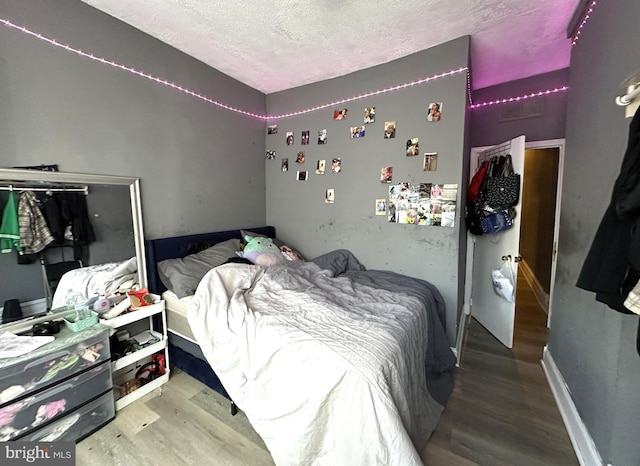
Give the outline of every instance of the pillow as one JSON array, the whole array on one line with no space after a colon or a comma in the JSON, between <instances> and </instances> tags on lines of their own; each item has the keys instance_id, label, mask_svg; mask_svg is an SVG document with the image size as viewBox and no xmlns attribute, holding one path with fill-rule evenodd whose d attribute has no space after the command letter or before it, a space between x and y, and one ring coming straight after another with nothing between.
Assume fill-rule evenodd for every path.
<instances>
[{"instance_id":1,"label":"pillow","mask_svg":"<svg viewBox=\"0 0 640 466\"><path fill-rule=\"evenodd\" d=\"M247 259L256 265L267 266L273 265L285 261L285 259L277 246L274 244L272 239L264 236L254 236L246 235L245 238L246 244L243 250L238 254L243 258Z\"/></svg>"},{"instance_id":2,"label":"pillow","mask_svg":"<svg viewBox=\"0 0 640 466\"><path fill-rule=\"evenodd\" d=\"M277 238L272 238L274 244L279 248L285 259L290 260L306 260L301 253L300 253L294 248ZM251 231L247 230L240 230L242 239L246 236L255 237L266 237L266 235L255 233Z\"/></svg>"},{"instance_id":3,"label":"pillow","mask_svg":"<svg viewBox=\"0 0 640 466\"><path fill-rule=\"evenodd\" d=\"M163 284L180 298L187 296L193 295L199 283L206 273L213 268L223 264L230 258L236 256L236 252L240 246L240 239L231 239L217 244L196 254L187 255L183 258L169 259L159 262L157 266L159 276Z\"/></svg>"}]
</instances>

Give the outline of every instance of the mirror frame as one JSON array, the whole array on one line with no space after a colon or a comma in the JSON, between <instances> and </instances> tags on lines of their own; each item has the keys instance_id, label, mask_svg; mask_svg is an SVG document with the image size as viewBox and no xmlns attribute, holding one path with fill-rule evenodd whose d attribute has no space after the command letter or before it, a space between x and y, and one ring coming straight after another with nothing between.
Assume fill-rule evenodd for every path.
<instances>
[{"instance_id":1,"label":"mirror frame","mask_svg":"<svg viewBox=\"0 0 640 466\"><path fill-rule=\"evenodd\" d=\"M26 169L16 169L0 168L0 182L9 184L13 181L18 182L34 182L57 183L84 185L98 184L105 185L122 185L129 186L134 237L134 241L138 272L139 285L142 289L147 287L147 273L146 269L143 224L140 193L140 178L133 177L79 173L46 171ZM50 315L44 317L33 319L28 322L29 329L34 322L44 319L44 321L52 319ZM3 325L2 331L6 330Z\"/></svg>"}]
</instances>

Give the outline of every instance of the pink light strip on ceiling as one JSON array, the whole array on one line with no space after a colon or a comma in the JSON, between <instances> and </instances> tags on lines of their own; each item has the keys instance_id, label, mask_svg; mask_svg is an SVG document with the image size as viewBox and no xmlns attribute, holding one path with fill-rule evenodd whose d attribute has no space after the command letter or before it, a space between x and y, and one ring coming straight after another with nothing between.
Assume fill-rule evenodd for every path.
<instances>
[{"instance_id":1,"label":"pink light strip on ceiling","mask_svg":"<svg viewBox=\"0 0 640 466\"><path fill-rule=\"evenodd\" d=\"M531 98L563 92L570 88L567 86L564 86L557 88L524 95L491 101L471 105L470 108L474 109L477 108L520 101L529 99Z\"/></svg>"},{"instance_id":2,"label":"pink light strip on ceiling","mask_svg":"<svg viewBox=\"0 0 640 466\"><path fill-rule=\"evenodd\" d=\"M586 24L589 20L592 12L598 1L593 0L587 9L581 22L577 29L576 33L572 39L572 46L575 45L578 41L581 33Z\"/></svg>"}]
</instances>

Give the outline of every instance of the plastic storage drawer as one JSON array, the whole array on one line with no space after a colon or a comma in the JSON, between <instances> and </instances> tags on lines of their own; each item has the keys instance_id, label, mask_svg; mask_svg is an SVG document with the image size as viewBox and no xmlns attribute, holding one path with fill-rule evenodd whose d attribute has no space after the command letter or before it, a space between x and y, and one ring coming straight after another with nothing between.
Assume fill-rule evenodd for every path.
<instances>
[{"instance_id":1,"label":"plastic storage drawer","mask_svg":"<svg viewBox=\"0 0 640 466\"><path fill-rule=\"evenodd\" d=\"M0 359L0 407L5 406L13 400L24 397L28 394L83 371L90 367L110 359L110 353L107 329L101 326L97 326L81 332L74 333L64 328L54 341L20 357L4 359Z\"/></svg>"},{"instance_id":2,"label":"plastic storage drawer","mask_svg":"<svg viewBox=\"0 0 640 466\"><path fill-rule=\"evenodd\" d=\"M7 441L63 416L81 405L112 388L112 379L110 363L106 360L103 364L94 367L76 376L59 383L35 394L16 401L0 409L0 441Z\"/></svg>"},{"instance_id":3,"label":"plastic storage drawer","mask_svg":"<svg viewBox=\"0 0 640 466\"><path fill-rule=\"evenodd\" d=\"M61 418L35 431L19 437L18 440L23 441L41 441L45 442L62 441L73 441L78 442L103 426L115 417L115 404L112 390L98 398L90 402Z\"/></svg>"}]
</instances>

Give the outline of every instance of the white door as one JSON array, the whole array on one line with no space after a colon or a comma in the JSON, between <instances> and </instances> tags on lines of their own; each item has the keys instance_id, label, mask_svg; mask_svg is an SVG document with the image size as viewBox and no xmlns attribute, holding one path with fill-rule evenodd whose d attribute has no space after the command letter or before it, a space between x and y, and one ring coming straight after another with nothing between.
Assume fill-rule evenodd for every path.
<instances>
[{"instance_id":1,"label":"white door","mask_svg":"<svg viewBox=\"0 0 640 466\"><path fill-rule=\"evenodd\" d=\"M508 348L512 348L515 316L515 303L509 302L497 294L493 289L491 271L500 265L504 257L510 257L514 276L514 282L517 282L517 260L519 256L520 217L520 201L516 207L517 214L514 220L512 228L495 234L474 236L474 244L471 295L471 315ZM479 154L479 162L495 156L510 154L512 159L515 172L521 174L521 181L524 176L524 163L525 137L521 136L505 143L486 150Z\"/></svg>"}]
</instances>

